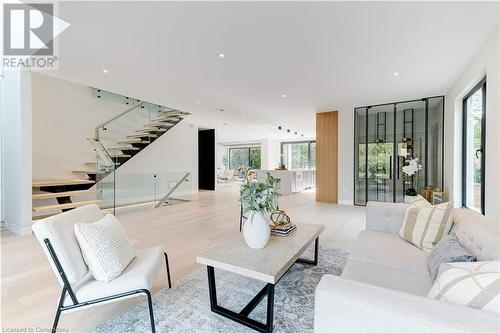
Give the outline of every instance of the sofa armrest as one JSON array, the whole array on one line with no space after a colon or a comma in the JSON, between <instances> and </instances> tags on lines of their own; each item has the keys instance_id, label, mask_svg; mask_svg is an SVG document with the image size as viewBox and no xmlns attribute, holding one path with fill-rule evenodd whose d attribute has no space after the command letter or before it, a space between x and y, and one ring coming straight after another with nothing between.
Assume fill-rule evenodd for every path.
<instances>
[{"instance_id":1,"label":"sofa armrest","mask_svg":"<svg viewBox=\"0 0 500 333\"><path fill-rule=\"evenodd\" d=\"M366 230L371 231L381 232L398 235L398 234L402 224L406 210L409 205L404 203L394 203L380 202L368 201L366 207Z\"/></svg>"},{"instance_id":2,"label":"sofa armrest","mask_svg":"<svg viewBox=\"0 0 500 333\"><path fill-rule=\"evenodd\" d=\"M374 286L332 275L324 275L316 288L315 297L314 331L319 332L356 331L360 332L382 331L447 332L461 332L466 331L485 332L493 331L498 332L499 328L498 313L474 309L441 301Z\"/></svg>"}]
</instances>

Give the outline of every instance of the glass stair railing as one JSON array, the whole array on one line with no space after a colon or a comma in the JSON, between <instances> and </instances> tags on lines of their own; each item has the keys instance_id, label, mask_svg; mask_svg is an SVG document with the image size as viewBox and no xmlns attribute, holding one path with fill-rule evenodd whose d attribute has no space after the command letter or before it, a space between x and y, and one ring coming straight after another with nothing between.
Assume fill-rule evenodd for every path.
<instances>
[{"instance_id":1,"label":"glass stair railing","mask_svg":"<svg viewBox=\"0 0 500 333\"><path fill-rule=\"evenodd\" d=\"M114 212L121 206L149 203L154 207L158 207L169 201L169 197L183 193L190 180L189 173L185 171L170 173L130 174L123 174L116 171L124 164L186 117L189 113L109 92L91 87L93 96L107 101L115 102L130 106L127 110L99 125L95 129L95 137L88 139L96 153L95 174L96 187L99 199L104 201L103 208L108 208Z\"/></svg>"}]
</instances>

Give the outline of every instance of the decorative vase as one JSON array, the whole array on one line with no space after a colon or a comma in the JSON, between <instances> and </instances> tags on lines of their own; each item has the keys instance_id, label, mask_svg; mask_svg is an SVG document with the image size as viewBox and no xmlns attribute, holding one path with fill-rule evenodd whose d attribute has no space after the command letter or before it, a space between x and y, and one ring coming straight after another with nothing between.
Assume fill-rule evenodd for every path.
<instances>
[{"instance_id":1,"label":"decorative vase","mask_svg":"<svg viewBox=\"0 0 500 333\"><path fill-rule=\"evenodd\" d=\"M267 244L269 240L270 236L270 228L269 223L266 217L263 212L251 212L248 217L244 225L243 234L245 241L250 248L255 249L260 249L264 248Z\"/></svg>"}]
</instances>

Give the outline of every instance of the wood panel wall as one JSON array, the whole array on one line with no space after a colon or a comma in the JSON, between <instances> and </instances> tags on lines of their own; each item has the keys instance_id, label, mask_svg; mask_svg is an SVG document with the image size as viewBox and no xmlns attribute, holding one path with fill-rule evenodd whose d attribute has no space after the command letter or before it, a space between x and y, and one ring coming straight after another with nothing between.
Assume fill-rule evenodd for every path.
<instances>
[{"instance_id":1,"label":"wood panel wall","mask_svg":"<svg viewBox=\"0 0 500 333\"><path fill-rule=\"evenodd\" d=\"M316 113L316 202L323 202L338 203L338 111Z\"/></svg>"}]
</instances>

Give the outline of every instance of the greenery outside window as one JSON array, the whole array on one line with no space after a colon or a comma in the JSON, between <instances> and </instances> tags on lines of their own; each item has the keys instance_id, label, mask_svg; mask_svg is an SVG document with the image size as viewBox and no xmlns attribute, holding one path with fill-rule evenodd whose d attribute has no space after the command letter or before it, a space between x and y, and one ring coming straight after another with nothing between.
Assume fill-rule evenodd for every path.
<instances>
[{"instance_id":1,"label":"greenery outside window","mask_svg":"<svg viewBox=\"0 0 500 333\"><path fill-rule=\"evenodd\" d=\"M229 169L233 170L237 169L242 166L251 168L252 169L261 169L261 147L239 147L237 148L229 148Z\"/></svg>"},{"instance_id":2,"label":"greenery outside window","mask_svg":"<svg viewBox=\"0 0 500 333\"><path fill-rule=\"evenodd\" d=\"M286 168L290 170L316 169L316 141L299 141L297 142L281 142L281 162Z\"/></svg>"}]
</instances>

